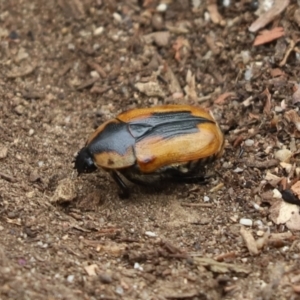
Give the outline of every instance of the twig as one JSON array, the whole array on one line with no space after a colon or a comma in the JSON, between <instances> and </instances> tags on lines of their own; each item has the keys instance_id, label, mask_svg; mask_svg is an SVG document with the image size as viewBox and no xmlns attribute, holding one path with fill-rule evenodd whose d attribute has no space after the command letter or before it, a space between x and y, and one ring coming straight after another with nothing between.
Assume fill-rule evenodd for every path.
<instances>
[{"instance_id":1,"label":"twig","mask_svg":"<svg viewBox=\"0 0 300 300\"><path fill-rule=\"evenodd\" d=\"M17 182L17 179L7 174L0 172L0 178L1 178L7 181L12 182L12 183Z\"/></svg>"},{"instance_id":2,"label":"twig","mask_svg":"<svg viewBox=\"0 0 300 300\"><path fill-rule=\"evenodd\" d=\"M214 206L210 203L181 203L181 206L188 207L206 207L204 208L208 207L210 207Z\"/></svg>"}]
</instances>

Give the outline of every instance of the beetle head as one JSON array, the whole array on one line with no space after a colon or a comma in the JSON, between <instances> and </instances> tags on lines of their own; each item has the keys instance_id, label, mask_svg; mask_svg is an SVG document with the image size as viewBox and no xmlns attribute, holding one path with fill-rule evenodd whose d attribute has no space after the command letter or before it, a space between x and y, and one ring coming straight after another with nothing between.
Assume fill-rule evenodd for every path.
<instances>
[{"instance_id":1,"label":"beetle head","mask_svg":"<svg viewBox=\"0 0 300 300\"><path fill-rule=\"evenodd\" d=\"M97 168L94 163L92 155L88 149L89 148L83 147L78 153L76 157L74 163L75 161L74 169L76 169L79 175L82 173L89 173L94 172Z\"/></svg>"}]
</instances>

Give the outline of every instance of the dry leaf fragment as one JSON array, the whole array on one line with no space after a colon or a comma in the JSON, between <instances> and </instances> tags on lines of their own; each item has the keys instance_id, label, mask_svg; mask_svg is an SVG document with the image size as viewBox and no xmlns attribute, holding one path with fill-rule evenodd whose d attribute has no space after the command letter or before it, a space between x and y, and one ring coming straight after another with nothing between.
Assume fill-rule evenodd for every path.
<instances>
[{"instance_id":1,"label":"dry leaf fragment","mask_svg":"<svg viewBox=\"0 0 300 300\"><path fill-rule=\"evenodd\" d=\"M299 206L285 202L286 201L278 201L273 204L270 209L270 219L276 224L285 224L289 229L294 230L300 230L300 221Z\"/></svg>"},{"instance_id":2,"label":"dry leaf fragment","mask_svg":"<svg viewBox=\"0 0 300 300\"><path fill-rule=\"evenodd\" d=\"M179 82L177 78L170 67L166 64L165 63L163 71L164 73L164 78L168 83L169 92L172 94L177 93L183 93Z\"/></svg>"},{"instance_id":3,"label":"dry leaf fragment","mask_svg":"<svg viewBox=\"0 0 300 300\"><path fill-rule=\"evenodd\" d=\"M195 75L193 75L190 69L187 71L186 80L187 84L184 88L184 92L185 91L187 96L192 99L195 100L199 97L197 97L196 86L195 79Z\"/></svg>"},{"instance_id":4,"label":"dry leaf fragment","mask_svg":"<svg viewBox=\"0 0 300 300\"><path fill-rule=\"evenodd\" d=\"M285 10L289 3L289 0L276 0L273 5L272 8L263 14L256 20L253 22L249 28L250 33L251 32L255 32L264 27L273 20L275 19L275 17Z\"/></svg>"},{"instance_id":5,"label":"dry leaf fragment","mask_svg":"<svg viewBox=\"0 0 300 300\"><path fill-rule=\"evenodd\" d=\"M284 71L279 68L274 68L270 70L270 74L273 78L275 77L284 76L286 75Z\"/></svg>"},{"instance_id":6,"label":"dry leaf fragment","mask_svg":"<svg viewBox=\"0 0 300 300\"><path fill-rule=\"evenodd\" d=\"M294 110L289 110L291 111L287 111L284 115L284 116L289 122L293 122L299 132L300 130L300 117L296 111Z\"/></svg>"},{"instance_id":7,"label":"dry leaf fragment","mask_svg":"<svg viewBox=\"0 0 300 300\"><path fill-rule=\"evenodd\" d=\"M222 94L218 96L218 97L214 102L215 104L219 104L220 105L224 104L227 99L233 97L234 97L237 95L233 92L226 92Z\"/></svg>"},{"instance_id":8,"label":"dry leaf fragment","mask_svg":"<svg viewBox=\"0 0 300 300\"><path fill-rule=\"evenodd\" d=\"M277 27L270 30L265 30L261 31L257 37L255 39L253 45L256 46L268 43L281 37L285 35L284 29L281 27Z\"/></svg>"},{"instance_id":9,"label":"dry leaf fragment","mask_svg":"<svg viewBox=\"0 0 300 300\"><path fill-rule=\"evenodd\" d=\"M241 227L240 232L245 243L247 248L248 248L250 254L253 255L257 255L259 253L256 242L252 234L248 231L242 226Z\"/></svg>"},{"instance_id":10,"label":"dry leaf fragment","mask_svg":"<svg viewBox=\"0 0 300 300\"><path fill-rule=\"evenodd\" d=\"M300 181L298 181L293 185L292 185L291 189L295 195L297 195L300 200Z\"/></svg>"},{"instance_id":11,"label":"dry leaf fragment","mask_svg":"<svg viewBox=\"0 0 300 300\"><path fill-rule=\"evenodd\" d=\"M300 87L299 85L295 85L294 88L294 92L292 97L293 99L293 104L299 103L300 101Z\"/></svg>"},{"instance_id":12,"label":"dry leaf fragment","mask_svg":"<svg viewBox=\"0 0 300 300\"><path fill-rule=\"evenodd\" d=\"M186 59L189 55L191 47L189 41L186 39L182 37L178 37L174 44L173 43L173 48L175 51L175 58L178 62L182 60L182 59Z\"/></svg>"},{"instance_id":13,"label":"dry leaf fragment","mask_svg":"<svg viewBox=\"0 0 300 300\"><path fill-rule=\"evenodd\" d=\"M263 110L265 114L269 115L271 110L271 95L267 87L262 93L262 94L266 96L266 102L264 108L264 110Z\"/></svg>"}]
</instances>

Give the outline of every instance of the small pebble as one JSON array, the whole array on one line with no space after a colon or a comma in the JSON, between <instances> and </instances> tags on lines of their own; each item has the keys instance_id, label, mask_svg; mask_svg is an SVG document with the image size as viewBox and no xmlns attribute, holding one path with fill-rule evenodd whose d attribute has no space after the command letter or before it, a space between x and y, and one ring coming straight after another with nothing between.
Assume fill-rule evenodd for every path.
<instances>
[{"instance_id":1,"label":"small pebble","mask_svg":"<svg viewBox=\"0 0 300 300\"><path fill-rule=\"evenodd\" d=\"M245 218L241 218L239 222L241 225L247 226L251 227L253 225L253 221L250 219Z\"/></svg>"},{"instance_id":2,"label":"small pebble","mask_svg":"<svg viewBox=\"0 0 300 300\"><path fill-rule=\"evenodd\" d=\"M74 275L70 275L67 277L67 281L70 283L72 283L74 280Z\"/></svg>"},{"instance_id":3,"label":"small pebble","mask_svg":"<svg viewBox=\"0 0 300 300\"><path fill-rule=\"evenodd\" d=\"M245 144L244 142L245 146L250 147L254 145L254 140L250 139L245 140Z\"/></svg>"},{"instance_id":4,"label":"small pebble","mask_svg":"<svg viewBox=\"0 0 300 300\"><path fill-rule=\"evenodd\" d=\"M32 136L34 133L35 132L34 129L30 129L28 133L29 136Z\"/></svg>"},{"instance_id":5,"label":"small pebble","mask_svg":"<svg viewBox=\"0 0 300 300\"><path fill-rule=\"evenodd\" d=\"M290 150L286 149L284 149L277 151L275 154L275 158L281 161L282 162L289 162L290 159L292 155L292 152Z\"/></svg>"},{"instance_id":6,"label":"small pebble","mask_svg":"<svg viewBox=\"0 0 300 300\"><path fill-rule=\"evenodd\" d=\"M97 36L101 35L104 31L104 27L102 26L97 28L94 30L94 35Z\"/></svg>"},{"instance_id":7,"label":"small pebble","mask_svg":"<svg viewBox=\"0 0 300 300\"><path fill-rule=\"evenodd\" d=\"M99 278L102 283L106 284L110 284L112 282L112 278L109 274L105 273L101 273L100 275L99 273Z\"/></svg>"},{"instance_id":8,"label":"small pebble","mask_svg":"<svg viewBox=\"0 0 300 300\"><path fill-rule=\"evenodd\" d=\"M264 231L262 230L258 230L256 233L256 235L260 237L264 235Z\"/></svg>"},{"instance_id":9,"label":"small pebble","mask_svg":"<svg viewBox=\"0 0 300 300\"><path fill-rule=\"evenodd\" d=\"M262 227L263 226L263 222L260 220L256 220L254 223L254 225L258 227Z\"/></svg>"},{"instance_id":10,"label":"small pebble","mask_svg":"<svg viewBox=\"0 0 300 300\"><path fill-rule=\"evenodd\" d=\"M277 199L282 199L282 195L278 189L273 189L273 197Z\"/></svg>"},{"instance_id":11,"label":"small pebble","mask_svg":"<svg viewBox=\"0 0 300 300\"><path fill-rule=\"evenodd\" d=\"M210 200L210 199L208 196L204 196L203 200L205 201L203 202L209 202Z\"/></svg>"},{"instance_id":12,"label":"small pebble","mask_svg":"<svg viewBox=\"0 0 300 300\"><path fill-rule=\"evenodd\" d=\"M253 203L253 207L257 210L261 210L261 206L256 203Z\"/></svg>"},{"instance_id":13,"label":"small pebble","mask_svg":"<svg viewBox=\"0 0 300 300\"><path fill-rule=\"evenodd\" d=\"M20 105L16 106L14 110L15 110L15 111L18 115L22 115L23 114L25 109L23 105Z\"/></svg>"},{"instance_id":14,"label":"small pebble","mask_svg":"<svg viewBox=\"0 0 300 300\"><path fill-rule=\"evenodd\" d=\"M168 6L166 5L168 4L162 3L160 4L156 7L157 12L158 11L159 12L165 12L166 11Z\"/></svg>"},{"instance_id":15,"label":"small pebble","mask_svg":"<svg viewBox=\"0 0 300 300\"><path fill-rule=\"evenodd\" d=\"M96 51L100 49L100 44L96 43L93 45L93 50Z\"/></svg>"},{"instance_id":16,"label":"small pebble","mask_svg":"<svg viewBox=\"0 0 300 300\"><path fill-rule=\"evenodd\" d=\"M140 271L143 271L143 267L138 263L136 263L138 262L134 263L134 269L136 269Z\"/></svg>"},{"instance_id":17,"label":"small pebble","mask_svg":"<svg viewBox=\"0 0 300 300\"><path fill-rule=\"evenodd\" d=\"M242 168L237 167L237 168L233 170L233 172L238 173L240 173L244 171Z\"/></svg>"},{"instance_id":18,"label":"small pebble","mask_svg":"<svg viewBox=\"0 0 300 300\"><path fill-rule=\"evenodd\" d=\"M146 231L145 234L146 236L151 237L157 237L157 234L153 232L149 231Z\"/></svg>"},{"instance_id":19,"label":"small pebble","mask_svg":"<svg viewBox=\"0 0 300 300\"><path fill-rule=\"evenodd\" d=\"M73 51L75 50L75 45L71 43L69 43L68 46L68 50Z\"/></svg>"},{"instance_id":20,"label":"small pebble","mask_svg":"<svg viewBox=\"0 0 300 300\"><path fill-rule=\"evenodd\" d=\"M100 78L100 76L98 72L96 71L91 71L90 74L92 78Z\"/></svg>"},{"instance_id":21,"label":"small pebble","mask_svg":"<svg viewBox=\"0 0 300 300\"><path fill-rule=\"evenodd\" d=\"M124 292L123 288L121 286L117 286L115 291L116 291L117 294L122 295Z\"/></svg>"},{"instance_id":22,"label":"small pebble","mask_svg":"<svg viewBox=\"0 0 300 300\"><path fill-rule=\"evenodd\" d=\"M222 168L229 169L233 167L231 166L233 166L231 162L224 162L222 166Z\"/></svg>"},{"instance_id":23,"label":"small pebble","mask_svg":"<svg viewBox=\"0 0 300 300\"><path fill-rule=\"evenodd\" d=\"M114 14L113 12L113 16L114 20L115 20L120 23L122 22L122 16L119 14L115 12Z\"/></svg>"}]
</instances>

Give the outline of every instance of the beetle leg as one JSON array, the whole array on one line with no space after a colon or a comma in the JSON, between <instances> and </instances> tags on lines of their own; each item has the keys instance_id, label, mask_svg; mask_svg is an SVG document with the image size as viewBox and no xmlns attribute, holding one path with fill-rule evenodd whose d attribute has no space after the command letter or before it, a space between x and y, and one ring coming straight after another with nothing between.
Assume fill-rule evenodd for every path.
<instances>
[{"instance_id":1,"label":"beetle leg","mask_svg":"<svg viewBox=\"0 0 300 300\"><path fill-rule=\"evenodd\" d=\"M198 183L205 184L206 182L207 177L202 175L203 176L199 175L201 176L171 176L170 178L178 183L185 183L189 184Z\"/></svg>"},{"instance_id":2,"label":"beetle leg","mask_svg":"<svg viewBox=\"0 0 300 300\"><path fill-rule=\"evenodd\" d=\"M129 190L127 186L118 174L117 172L113 171L110 172L110 173L112 177L117 184L121 190L120 194L119 192L119 197L123 199L128 198L129 196Z\"/></svg>"}]
</instances>

